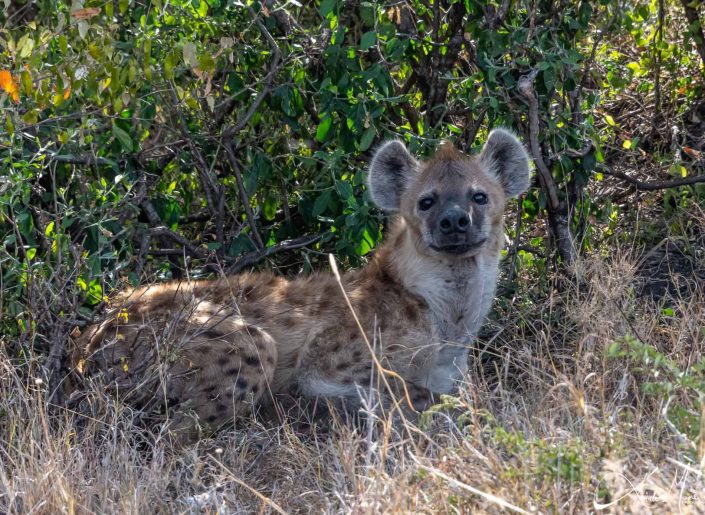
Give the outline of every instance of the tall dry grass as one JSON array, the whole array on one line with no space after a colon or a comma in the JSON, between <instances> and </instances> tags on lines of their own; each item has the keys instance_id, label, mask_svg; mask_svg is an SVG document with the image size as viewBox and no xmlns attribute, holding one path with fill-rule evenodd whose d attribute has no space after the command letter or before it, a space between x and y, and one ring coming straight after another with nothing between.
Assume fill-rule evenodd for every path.
<instances>
[{"instance_id":1,"label":"tall dry grass","mask_svg":"<svg viewBox=\"0 0 705 515\"><path fill-rule=\"evenodd\" d=\"M96 386L80 413L49 406L46 384L35 375L37 357L0 355L0 510L4 513L257 513L310 512L398 513L611 512L693 513L705 510L705 307L702 285L694 281L684 295L656 301L640 295L639 253L624 250L602 258L591 256L578 262L566 282L540 302L530 302L520 293L502 305L475 353L474 365L457 397L448 399L415 422L404 423L371 413L358 423L348 423L334 415L319 428L290 419L279 425L266 424L255 418L184 449L173 448L158 430L148 431L139 424L139 414L105 394Z\"/></svg>"}]
</instances>

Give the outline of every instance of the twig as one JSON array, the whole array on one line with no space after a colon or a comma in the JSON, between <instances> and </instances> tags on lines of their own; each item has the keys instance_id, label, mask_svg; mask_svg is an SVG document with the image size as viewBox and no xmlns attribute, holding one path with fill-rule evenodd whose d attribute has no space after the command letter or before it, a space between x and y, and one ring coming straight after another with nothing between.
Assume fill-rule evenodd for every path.
<instances>
[{"instance_id":1,"label":"twig","mask_svg":"<svg viewBox=\"0 0 705 515\"><path fill-rule=\"evenodd\" d=\"M236 477L234 473L215 457L211 456L214 462L218 464L222 469L228 473L230 477L229 479L246 489L253 494L259 499L273 510L281 515L287 515L288 513L270 498L264 495L260 492L240 479Z\"/></svg>"},{"instance_id":2,"label":"twig","mask_svg":"<svg viewBox=\"0 0 705 515\"><path fill-rule=\"evenodd\" d=\"M511 260L507 282L510 286L514 279L514 275L516 271L516 263L518 252L519 242L521 234L523 213L523 194L518 199L518 205L517 216L515 226L514 241L512 246L508 251L508 255L511 255Z\"/></svg>"},{"instance_id":3,"label":"twig","mask_svg":"<svg viewBox=\"0 0 705 515\"><path fill-rule=\"evenodd\" d=\"M272 55L272 60L269 71L265 78L263 87L242 118L240 118L234 126L226 128L224 132L224 136L229 139L235 134L244 128L250 120L264 99L271 91L274 78L278 69L281 56L281 52L276 42L259 18L259 17L252 7L247 8L252 15L255 23L258 27L262 35L267 41L270 47ZM229 105L224 107L216 118L216 124L220 124L225 116L233 109Z\"/></svg>"},{"instance_id":4,"label":"twig","mask_svg":"<svg viewBox=\"0 0 705 515\"><path fill-rule=\"evenodd\" d=\"M421 464L416 457L412 455L411 457L418 467L443 480L455 487L470 492L498 505L503 508L519 513L528 515L529 512L519 507L514 505L503 499L487 492L478 489L449 476L437 468L432 467Z\"/></svg>"},{"instance_id":5,"label":"twig","mask_svg":"<svg viewBox=\"0 0 705 515\"><path fill-rule=\"evenodd\" d=\"M621 172L610 169L606 167L601 167L600 171L605 174L621 179L635 186L636 189L640 191L653 191L679 187L700 183L705 183L705 175L692 176L674 180L645 182L631 177Z\"/></svg>"},{"instance_id":6,"label":"twig","mask_svg":"<svg viewBox=\"0 0 705 515\"><path fill-rule=\"evenodd\" d=\"M232 169L236 177L236 180L240 197L246 215L247 221L251 229L253 238L257 247L260 251L264 249L263 243L256 226L254 216L246 190L245 190L241 172L237 160L231 141L229 139L222 141L227 154Z\"/></svg>"},{"instance_id":7,"label":"twig","mask_svg":"<svg viewBox=\"0 0 705 515\"><path fill-rule=\"evenodd\" d=\"M199 179L207 201L208 206L216 219L222 216L222 213L218 212L218 206L214 199L214 194L220 195L222 188L212 176L211 171L194 140L181 110L179 107L180 101L176 89L172 83L171 89L174 105L183 136L192 152L199 170Z\"/></svg>"},{"instance_id":8,"label":"twig","mask_svg":"<svg viewBox=\"0 0 705 515\"><path fill-rule=\"evenodd\" d=\"M48 154L48 158L52 161L86 166L93 165L105 165L113 167L117 166L117 163L113 160L92 155L81 155L77 156L71 155Z\"/></svg>"},{"instance_id":9,"label":"twig","mask_svg":"<svg viewBox=\"0 0 705 515\"><path fill-rule=\"evenodd\" d=\"M482 108L473 122L472 125L470 125L466 135L464 144L466 152L470 151L472 145L483 122L488 108ZM470 120L472 115L468 115Z\"/></svg>"},{"instance_id":10,"label":"twig","mask_svg":"<svg viewBox=\"0 0 705 515\"><path fill-rule=\"evenodd\" d=\"M286 251L304 247L318 241L326 233L317 233L319 234L306 235L293 239L280 242L262 251L255 251L244 254L226 269L227 274L235 274L252 265L270 256Z\"/></svg>"},{"instance_id":11,"label":"twig","mask_svg":"<svg viewBox=\"0 0 705 515\"><path fill-rule=\"evenodd\" d=\"M696 5L690 0L680 0L684 8L686 17L692 29L690 31L701 59L704 69L703 73L705 76L705 36L697 9L692 5Z\"/></svg>"}]
</instances>

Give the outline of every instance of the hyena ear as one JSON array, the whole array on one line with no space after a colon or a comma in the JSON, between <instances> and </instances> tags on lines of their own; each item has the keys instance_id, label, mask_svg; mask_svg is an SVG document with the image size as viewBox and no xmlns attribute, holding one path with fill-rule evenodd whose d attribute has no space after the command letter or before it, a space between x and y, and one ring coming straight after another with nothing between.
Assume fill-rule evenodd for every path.
<instances>
[{"instance_id":1,"label":"hyena ear","mask_svg":"<svg viewBox=\"0 0 705 515\"><path fill-rule=\"evenodd\" d=\"M526 191L529 186L529 160L525 148L515 135L504 129L495 129L491 131L480 155L480 160L486 170L498 179L503 187L508 197L514 197Z\"/></svg>"},{"instance_id":2,"label":"hyena ear","mask_svg":"<svg viewBox=\"0 0 705 515\"><path fill-rule=\"evenodd\" d=\"M418 163L401 142L397 141L389 141L381 146L374 155L369 168L368 185L372 199L379 208L388 211L395 211L399 209L401 197L411 180L418 172Z\"/></svg>"}]
</instances>

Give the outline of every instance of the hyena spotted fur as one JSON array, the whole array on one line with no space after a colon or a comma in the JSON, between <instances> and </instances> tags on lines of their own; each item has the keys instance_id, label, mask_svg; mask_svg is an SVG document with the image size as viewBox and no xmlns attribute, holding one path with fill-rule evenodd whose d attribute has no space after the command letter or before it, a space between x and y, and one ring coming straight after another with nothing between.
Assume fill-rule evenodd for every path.
<instances>
[{"instance_id":1,"label":"hyena spotted fur","mask_svg":"<svg viewBox=\"0 0 705 515\"><path fill-rule=\"evenodd\" d=\"M130 402L143 409L168 408L172 429L190 439L202 429L212 430L236 418L254 405L267 404L279 394L310 398L321 397L355 406L374 372L373 359L334 276L325 273L289 280L267 273L253 273L212 280L177 282L139 288L117 296L105 321L87 328L77 340L76 368L81 372L104 381ZM479 156L466 156L445 143L430 160L418 162L398 140L382 145L371 160L368 184L372 199L383 210L397 215L389 235L365 268L342 275L342 283L355 312L370 340L376 335L376 351L380 363L403 378L415 408L421 411L433 402L434 395L452 392L468 367L469 348L492 304L503 237L503 215L506 199L524 192L529 184L528 158L522 145L508 130L493 130ZM378 391L384 400L403 391L399 381L392 380L392 392Z\"/></svg>"}]
</instances>

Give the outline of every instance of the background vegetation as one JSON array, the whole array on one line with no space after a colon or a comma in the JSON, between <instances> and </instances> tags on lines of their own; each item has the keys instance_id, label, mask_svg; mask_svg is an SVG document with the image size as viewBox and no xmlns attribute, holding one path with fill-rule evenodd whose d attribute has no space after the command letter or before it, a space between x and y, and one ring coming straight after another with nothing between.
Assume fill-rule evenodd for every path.
<instances>
[{"instance_id":1,"label":"background vegetation","mask_svg":"<svg viewBox=\"0 0 705 515\"><path fill-rule=\"evenodd\" d=\"M583 511L611 501L629 509L664 508L687 510L702 502L705 437L704 285L705 277L705 131L703 10L693 1L434 0L376 1L343 0L238 2L230 0L114 1L6 0L0 19L0 345L0 505L3 511L212 511L265 510L390 511L500 509ZM177 456L133 425L135 414L106 397L81 414L64 394L71 334L97 317L107 295L124 285L269 267L291 275L326 267L321 257L332 251L345 267L362 265L381 239L385 222L365 193L364 170L372 149L384 139L402 138L417 155L429 155L443 138L470 153L478 150L492 126L512 127L524 139L536 166L534 186L513 208L506 224L510 241L497 306L478 346L471 386L411 428L370 427L367 435L342 424L321 435L300 433L287 424L271 428L253 426Z\"/></svg>"}]
</instances>

